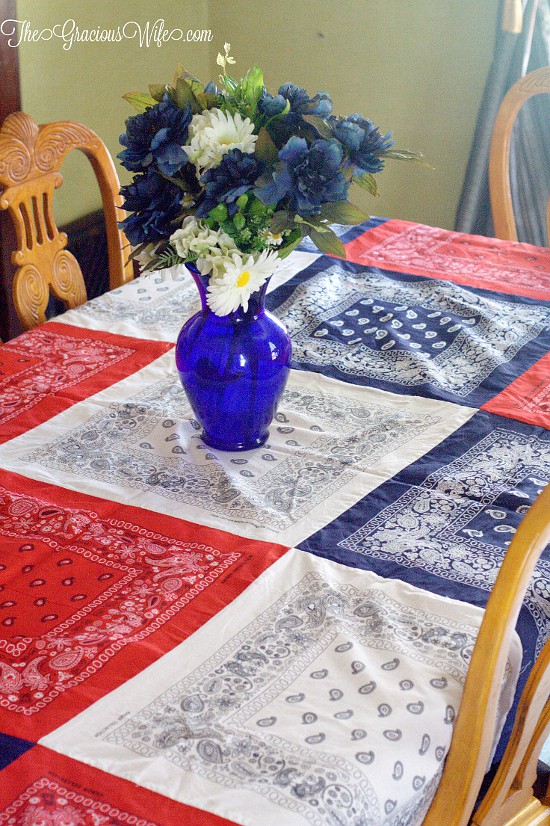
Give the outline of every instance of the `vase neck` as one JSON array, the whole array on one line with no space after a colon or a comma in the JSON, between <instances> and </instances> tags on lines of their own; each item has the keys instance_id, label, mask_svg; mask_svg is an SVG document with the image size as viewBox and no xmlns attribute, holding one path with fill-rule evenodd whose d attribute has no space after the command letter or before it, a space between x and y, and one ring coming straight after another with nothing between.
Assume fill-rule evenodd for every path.
<instances>
[{"instance_id":1,"label":"vase neck","mask_svg":"<svg viewBox=\"0 0 550 826\"><path fill-rule=\"evenodd\" d=\"M261 288L250 296L248 303L248 307L246 311L241 307L231 313L226 317L238 321L246 319L249 320L257 316L265 310L265 298L270 278L268 278ZM203 276L193 264L187 263L185 266L191 274L197 286L200 296L202 313L212 312L207 304L207 290L209 281L208 276Z\"/></svg>"},{"instance_id":2,"label":"vase neck","mask_svg":"<svg viewBox=\"0 0 550 826\"><path fill-rule=\"evenodd\" d=\"M198 289L201 302L201 307L203 312L209 311L207 304L207 297L208 277L201 274L199 270L192 264L186 262L185 266L192 276Z\"/></svg>"}]
</instances>

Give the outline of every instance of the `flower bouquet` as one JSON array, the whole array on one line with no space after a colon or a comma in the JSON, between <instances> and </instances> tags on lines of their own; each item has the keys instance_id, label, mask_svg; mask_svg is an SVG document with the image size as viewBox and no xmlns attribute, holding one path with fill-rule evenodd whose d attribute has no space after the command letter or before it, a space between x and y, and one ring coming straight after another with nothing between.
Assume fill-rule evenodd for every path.
<instances>
[{"instance_id":1,"label":"flower bouquet","mask_svg":"<svg viewBox=\"0 0 550 826\"><path fill-rule=\"evenodd\" d=\"M358 114L343 117L333 115L330 96L322 91L311 98L304 89L287 82L273 95L266 91L262 71L255 66L238 82L226 72L234 61L228 43L216 60L222 71L217 85L211 82L205 86L179 66L172 84L150 85L149 94L131 93L123 96L140 112L126 120L126 131L119 140L125 148L118 156L125 168L136 174L131 184L122 188L124 207L130 214L121 224L144 271L192 263L207 280L207 304L216 315L226 315L241 307L246 311L251 295L261 288L281 261L308 235L320 251L345 258L345 249L329 224L358 224L369 217L347 200L351 183L378 194L374 175L382 170L386 158L419 159L418 153L396 149L390 133L383 135L372 122Z\"/></svg>"},{"instance_id":2,"label":"flower bouquet","mask_svg":"<svg viewBox=\"0 0 550 826\"><path fill-rule=\"evenodd\" d=\"M311 98L305 90L287 82L274 96L265 90L261 69L254 67L238 82L226 72L234 62L227 43L217 61L222 70L219 85L201 83L179 66L172 85L152 85L148 94L132 93L125 96L140 112L127 119L119 157L125 167L136 174L132 183L122 189L125 208L130 214L121 224L144 271L187 266L200 292L202 310L184 323L175 347L176 364L184 390L202 430L202 441L221 450L248 450L263 444L290 371L292 343L282 323L263 306L269 279L280 261L308 235L320 251L345 257L345 249L329 224L356 224L369 217L347 200L352 182L376 194L375 174L382 169L385 158L417 158L414 153L394 149L390 133L383 136L374 124L360 115L334 117L330 97L322 91Z\"/></svg>"}]
</instances>

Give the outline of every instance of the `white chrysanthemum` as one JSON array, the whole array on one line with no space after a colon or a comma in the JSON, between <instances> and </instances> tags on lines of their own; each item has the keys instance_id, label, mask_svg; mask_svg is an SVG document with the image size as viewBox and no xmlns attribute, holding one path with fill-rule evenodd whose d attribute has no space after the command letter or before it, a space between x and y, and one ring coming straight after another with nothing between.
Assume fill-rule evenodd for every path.
<instances>
[{"instance_id":1,"label":"white chrysanthemum","mask_svg":"<svg viewBox=\"0 0 550 826\"><path fill-rule=\"evenodd\" d=\"M202 113L194 115L189 126L189 132L190 140L189 144L182 147L186 153L190 162L195 163L199 178L206 169L218 166L224 154L233 149L239 149L244 153L253 153L257 136L253 134L254 125L249 118L243 119L239 113L232 115L219 109L213 108Z\"/></svg>"},{"instance_id":2,"label":"white chrysanthemum","mask_svg":"<svg viewBox=\"0 0 550 826\"><path fill-rule=\"evenodd\" d=\"M248 308L248 303L251 295L257 291L273 273L279 262L276 252L264 250L256 259L251 255L247 256L239 253L233 253L225 259L223 276L211 278L207 293L207 303L214 313L221 316L229 314L242 306L245 312Z\"/></svg>"},{"instance_id":3,"label":"white chrysanthemum","mask_svg":"<svg viewBox=\"0 0 550 826\"><path fill-rule=\"evenodd\" d=\"M180 229L176 230L169 238L181 258L185 259L191 256L206 256L212 251L236 249L234 242L226 233L211 229L192 216L187 216L184 220Z\"/></svg>"}]
</instances>

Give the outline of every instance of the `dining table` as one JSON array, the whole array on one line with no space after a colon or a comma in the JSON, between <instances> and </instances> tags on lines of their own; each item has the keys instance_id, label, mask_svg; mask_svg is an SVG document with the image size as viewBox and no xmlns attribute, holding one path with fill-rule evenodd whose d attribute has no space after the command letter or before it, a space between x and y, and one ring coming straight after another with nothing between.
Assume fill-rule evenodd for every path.
<instances>
[{"instance_id":1,"label":"dining table","mask_svg":"<svg viewBox=\"0 0 550 826\"><path fill-rule=\"evenodd\" d=\"M479 625L506 549L525 513L550 478L550 249L376 216L357 226L333 226L346 249L346 260L322 254L307 239L280 264L269 284L266 305L286 326L293 344L292 370L264 446L232 453L207 447L178 377L173 349L182 323L200 308L197 290L185 266L139 277L4 343L0 348L0 825L35 826L382 826L421 823L439 782ZM550 553L548 548L539 560L521 609L501 691L493 761L501 760L522 688L550 632Z\"/></svg>"}]
</instances>

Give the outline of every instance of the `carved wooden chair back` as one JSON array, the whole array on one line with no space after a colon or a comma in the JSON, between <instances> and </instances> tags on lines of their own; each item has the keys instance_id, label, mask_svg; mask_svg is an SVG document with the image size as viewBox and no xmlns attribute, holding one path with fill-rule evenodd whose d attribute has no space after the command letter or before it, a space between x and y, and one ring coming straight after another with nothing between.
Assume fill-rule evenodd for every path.
<instances>
[{"instance_id":1,"label":"carved wooden chair back","mask_svg":"<svg viewBox=\"0 0 550 826\"><path fill-rule=\"evenodd\" d=\"M489 182L491 206L496 237L513 241L518 241L510 184L510 143L513 125L522 106L530 98L536 95L550 92L550 66L545 66L534 71L519 79L509 90L502 101L494 124L490 148L489 165ZM546 224L547 240L550 244L550 197L546 209Z\"/></svg>"},{"instance_id":2,"label":"carved wooden chair back","mask_svg":"<svg viewBox=\"0 0 550 826\"><path fill-rule=\"evenodd\" d=\"M473 652L449 751L440 784L422 826L465 826L469 823L481 826L545 826L550 823L550 800L539 801L532 795L538 755L550 728L550 642L546 643L536 662L520 699L513 731L496 777L476 813L472 814L491 755L500 693L512 637L523 600L537 561L550 540L550 485L548 485L533 504L520 524L507 551L491 593Z\"/></svg>"},{"instance_id":3,"label":"carved wooden chair back","mask_svg":"<svg viewBox=\"0 0 550 826\"><path fill-rule=\"evenodd\" d=\"M72 122L55 122L39 126L24 112L16 112L6 118L0 131L0 209L8 210L14 224L17 238L17 250L12 253L12 263L17 267L13 284L13 301L22 323L26 330L44 321L51 290L69 309L84 303L87 297L81 269L73 255L66 250L67 235L59 232L53 217L52 196L63 180L59 170L66 155L71 149L78 149L88 157L95 172L101 192L106 229L111 289L133 279L133 264L128 259L130 247L117 222L124 218L117 174L111 157L101 139L85 125Z\"/></svg>"}]
</instances>

